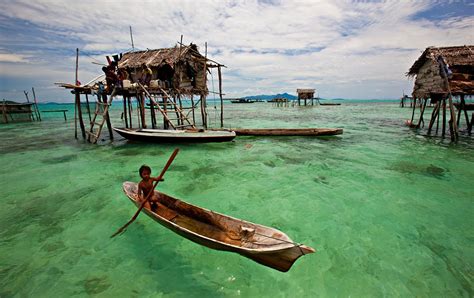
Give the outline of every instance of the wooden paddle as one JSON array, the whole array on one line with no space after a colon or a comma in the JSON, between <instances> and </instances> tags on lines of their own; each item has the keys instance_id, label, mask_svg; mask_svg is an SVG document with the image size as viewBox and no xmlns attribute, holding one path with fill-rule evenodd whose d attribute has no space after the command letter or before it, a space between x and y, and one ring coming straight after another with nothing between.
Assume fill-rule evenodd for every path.
<instances>
[{"instance_id":1,"label":"wooden paddle","mask_svg":"<svg viewBox=\"0 0 474 298\"><path fill-rule=\"evenodd\" d=\"M148 194L144 201L142 203L137 211L131 219L123 226L109 238L112 238L121 233L124 232L127 227L137 218L139 214L154 192L155 189L160 180L162 179L165 173L171 164L178 153L180 148L176 148L170 157L167 163L158 177L153 186L153 188Z\"/></svg>"}]
</instances>

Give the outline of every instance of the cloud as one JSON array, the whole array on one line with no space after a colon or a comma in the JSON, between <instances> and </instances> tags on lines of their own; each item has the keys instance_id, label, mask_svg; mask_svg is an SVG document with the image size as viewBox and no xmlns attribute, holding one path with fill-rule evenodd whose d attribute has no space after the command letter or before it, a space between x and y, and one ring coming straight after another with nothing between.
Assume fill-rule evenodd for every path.
<instances>
[{"instance_id":1,"label":"cloud","mask_svg":"<svg viewBox=\"0 0 474 298\"><path fill-rule=\"evenodd\" d=\"M443 18L430 18L440 2L420 1L244 1L192 0L170 1L63 1L33 1L17 0L9 3L0 2L0 41L4 50L0 51L0 85L4 76L21 78L26 72L29 77L48 78L51 82L72 80L75 64L75 49L80 48L80 80L87 81L100 73L100 66L93 63L105 63L105 55L131 49L129 25L132 25L134 45L137 49L173 47L183 34L185 43L195 42L204 51L207 41L209 57L226 65L224 71L224 92L229 96L241 96L259 93L295 92L296 88L309 87L318 89L322 97L360 97L364 98L385 97L398 97L402 91L408 92L409 83L404 75L413 62L427 46L444 46L474 43L473 15L458 15L459 7L443 14ZM446 11L454 5L462 4L445 2L441 11ZM375 90L387 90L383 94Z\"/></svg>"}]
</instances>

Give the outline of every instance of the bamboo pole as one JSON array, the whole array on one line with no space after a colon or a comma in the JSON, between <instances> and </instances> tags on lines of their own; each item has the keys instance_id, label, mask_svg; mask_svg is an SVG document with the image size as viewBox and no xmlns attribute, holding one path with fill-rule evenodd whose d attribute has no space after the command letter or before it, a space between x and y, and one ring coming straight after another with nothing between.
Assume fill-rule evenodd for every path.
<instances>
[{"instance_id":1,"label":"bamboo pole","mask_svg":"<svg viewBox=\"0 0 474 298\"><path fill-rule=\"evenodd\" d=\"M417 128L420 128L421 124L422 122L424 127L424 124L423 115L426 107L427 99L428 98L425 98L423 103L422 106L421 111L420 118L417 125Z\"/></svg>"},{"instance_id":2,"label":"bamboo pole","mask_svg":"<svg viewBox=\"0 0 474 298\"><path fill-rule=\"evenodd\" d=\"M128 128L128 120L127 103L127 96L124 95L123 98L123 113L124 117L125 127Z\"/></svg>"},{"instance_id":3,"label":"bamboo pole","mask_svg":"<svg viewBox=\"0 0 474 298\"><path fill-rule=\"evenodd\" d=\"M208 128L207 123L207 104L206 97L204 93L202 93L201 96L201 103L203 119L203 125L206 130ZM204 79L204 81L207 87L207 42L205 42L205 52L204 69L203 73Z\"/></svg>"},{"instance_id":4,"label":"bamboo pole","mask_svg":"<svg viewBox=\"0 0 474 298\"><path fill-rule=\"evenodd\" d=\"M222 87L222 79L221 68L219 64L218 68L218 72L219 88L219 93L221 108L220 123L220 125L222 129L224 125L223 122L223 104Z\"/></svg>"},{"instance_id":5,"label":"bamboo pole","mask_svg":"<svg viewBox=\"0 0 474 298\"><path fill-rule=\"evenodd\" d=\"M191 99L192 113L193 124L194 126L196 125L195 120L195 108L193 94L191 94L190 101Z\"/></svg>"},{"instance_id":6,"label":"bamboo pole","mask_svg":"<svg viewBox=\"0 0 474 298\"><path fill-rule=\"evenodd\" d=\"M41 121L41 116L38 108L37 101L34 88L32 87L33 98L34 100L35 107L35 111L37 119L41 122L42 120Z\"/></svg>"},{"instance_id":7,"label":"bamboo pole","mask_svg":"<svg viewBox=\"0 0 474 298\"><path fill-rule=\"evenodd\" d=\"M439 109L440 105L438 100L437 102L432 112L432 113L428 129L428 134L430 134L435 121L437 116L438 116L439 112Z\"/></svg>"},{"instance_id":8,"label":"bamboo pole","mask_svg":"<svg viewBox=\"0 0 474 298\"><path fill-rule=\"evenodd\" d=\"M415 109L416 109L416 105L415 103L413 106L412 113L412 115L410 123L412 124L414 119ZM414 100L416 104L416 100L416 99L415 97Z\"/></svg>"},{"instance_id":9,"label":"bamboo pole","mask_svg":"<svg viewBox=\"0 0 474 298\"><path fill-rule=\"evenodd\" d=\"M89 118L90 123L92 120L91 118L90 105L88 98L88 94L86 93L85 93L87 108L87 110Z\"/></svg>"},{"instance_id":10,"label":"bamboo pole","mask_svg":"<svg viewBox=\"0 0 474 298\"><path fill-rule=\"evenodd\" d=\"M446 126L446 98L443 97L443 115L442 130L442 134L443 138L445 136Z\"/></svg>"},{"instance_id":11,"label":"bamboo pole","mask_svg":"<svg viewBox=\"0 0 474 298\"><path fill-rule=\"evenodd\" d=\"M133 107L131 101L131 96L129 95L127 100L128 106L129 122L129 128L133 128L132 117L132 109Z\"/></svg>"}]
</instances>

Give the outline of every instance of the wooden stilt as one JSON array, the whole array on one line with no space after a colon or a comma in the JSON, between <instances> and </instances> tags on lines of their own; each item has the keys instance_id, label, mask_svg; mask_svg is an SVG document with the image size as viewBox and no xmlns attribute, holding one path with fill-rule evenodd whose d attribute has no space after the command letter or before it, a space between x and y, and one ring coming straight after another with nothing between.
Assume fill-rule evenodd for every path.
<instances>
[{"instance_id":1,"label":"wooden stilt","mask_svg":"<svg viewBox=\"0 0 474 298\"><path fill-rule=\"evenodd\" d=\"M85 93L87 108L88 115L89 117L89 121L91 121L92 120L91 115L90 108L90 104L88 99L88 95L89 94Z\"/></svg>"},{"instance_id":2,"label":"wooden stilt","mask_svg":"<svg viewBox=\"0 0 474 298\"><path fill-rule=\"evenodd\" d=\"M124 117L125 127L128 128L128 119L127 102L127 96L124 95L123 98L123 113Z\"/></svg>"},{"instance_id":3,"label":"wooden stilt","mask_svg":"<svg viewBox=\"0 0 474 298\"><path fill-rule=\"evenodd\" d=\"M443 97L443 104L442 109L443 107L443 112L442 129L442 134L443 138L445 136L446 126L446 99L447 98Z\"/></svg>"},{"instance_id":4,"label":"wooden stilt","mask_svg":"<svg viewBox=\"0 0 474 298\"><path fill-rule=\"evenodd\" d=\"M155 106L150 100L150 114L152 126L153 129L157 128L156 127L156 117L155 110Z\"/></svg>"},{"instance_id":5,"label":"wooden stilt","mask_svg":"<svg viewBox=\"0 0 474 298\"><path fill-rule=\"evenodd\" d=\"M440 102L438 101L435 106L432 112L432 113L428 129L428 134L431 134L431 131L435 121L439 113Z\"/></svg>"},{"instance_id":6,"label":"wooden stilt","mask_svg":"<svg viewBox=\"0 0 474 298\"><path fill-rule=\"evenodd\" d=\"M193 95L192 93L190 99L191 100L192 112L193 125L196 125L195 118L195 107Z\"/></svg>"},{"instance_id":7,"label":"wooden stilt","mask_svg":"<svg viewBox=\"0 0 474 298\"><path fill-rule=\"evenodd\" d=\"M223 120L223 102L222 85L222 80L221 67L219 64L218 69L219 90L220 104L220 127L222 128L224 127Z\"/></svg>"},{"instance_id":8,"label":"wooden stilt","mask_svg":"<svg viewBox=\"0 0 474 298\"><path fill-rule=\"evenodd\" d=\"M77 110L77 114L80 127L83 138L84 139L86 139L85 127L84 125L82 113L80 98L80 93L79 89L76 88L75 91L75 99Z\"/></svg>"},{"instance_id":9,"label":"wooden stilt","mask_svg":"<svg viewBox=\"0 0 474 298\"><path fill-rule=\"evenodd\" d=\"M142 93L140 93L140 99L139 97L140 105L140 110L141 122L142 128L146 128L145 110L144 106L145 102L144 101L144 97Z\"/></svg>"},{"instance_id":10,"label":"wooden stilt","mask_svg":"<svg viewBox=\"0 0 474 298\"><path fill-rule=\"evenodd\" d=\"M417 128L423 127L424 125L423 115L426 107L427 99L428 98L425 98L421 109L420 117L419 121L417 125ZM423 126L420 125L423 123Z\"/></svg>"},{"instance_id":11,"label":"wooden stilt","mask_svg":"<svg viewBox=\"0 0 474 298\"><path fill-rule=\"evenodd\" d=\"M413 105L412 116L410 122L412 124L414 120L414 116L416 107L416 105ZM414 98L414 101L416 101L416 98Z\"/></svg>"},{"instance_id":12,"label":"wooden stilt","mask_svg":"<svg viewBox=\"0 0 474 298\"><path fill-rule=\"evenodd\" d=\"M128 104L129 121L129 128L133 128L132 119L132 109L131 96L129 95L127 100Z\"/></svg>"},{"instance_id":13,"label":"wooden stilt","mask_svg":"<svg viewBox=\"0 0 474 298\"><path fill-rule=\"evenodd\" d=\"M33 100L34 98L35 112L36 117L40 122L41 120L41 116L38 108L37 101L34 89L32 86Z\"/></svg>"}]
</instances>

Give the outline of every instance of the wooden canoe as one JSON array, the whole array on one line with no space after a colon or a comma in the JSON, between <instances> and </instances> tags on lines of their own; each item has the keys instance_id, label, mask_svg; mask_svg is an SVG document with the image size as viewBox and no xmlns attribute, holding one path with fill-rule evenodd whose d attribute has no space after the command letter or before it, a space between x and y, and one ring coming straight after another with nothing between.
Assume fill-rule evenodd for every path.
<instances>
[{"instance_id":1,"label":"wooden canoe","mask_svg":"<svg viewBox=\"0 0 474 298\"><path fill-rule=\"evenodd\" d=\"M147 142L177 143L195 143L218 142L225 142L233 140L236 135L234 131L220 130L174 130L152 129L140 129L118 128L112 128L122 136L130 140L136 141Z\"/></svg>"},{"instance_id":2,"label":"wooden canoe","mask_svg":"<svg viewBox=\"0 0 474 298\"><path fill-rule=\"evenodd\" d=\"M259 263L283 272L288 271L296 260L303 255L315 252L313 248L293 242L287 235L276 229L238 219L202 208L190 204L155 190L155 194L159 201L157 210L152 212L147 202L143 210L147 215L162 225L176 233L194 242L216 250L228 251L237 253ZM127 196L136 206L141 206L137 200L138 184L131 182L123 182L123 190Z\"/></svg>"},{"instance_id":3,"label":"wooden canoe","mask_svg":"<svg viewBox=\"0 0 474 298\"><path fill-rule=\"evenodd\" d=\"M238 128L232 130L239 136L319 136L338 135L343 133L343 129L337 128L334 129L330 128L277 128L271 129L267 128L263 129L242 129Z\"/></svg>"}]
</instances>

